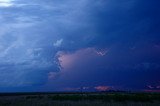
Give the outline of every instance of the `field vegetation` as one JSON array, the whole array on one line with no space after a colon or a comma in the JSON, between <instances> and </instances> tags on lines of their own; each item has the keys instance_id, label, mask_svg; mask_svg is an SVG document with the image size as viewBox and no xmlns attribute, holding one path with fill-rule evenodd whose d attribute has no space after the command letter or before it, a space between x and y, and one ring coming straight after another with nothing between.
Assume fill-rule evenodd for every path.
<instances>
[{"instance_id":1,"label":"field vegetation","mask_svg":"<svg viewBox=\"0 0 160 106\"><path fill-rule=\"evenodd\" d=\"M160 94L158 93L16 93L12 94L0 94L0 106L160 106Z\"/></svg>"}]
</instances>

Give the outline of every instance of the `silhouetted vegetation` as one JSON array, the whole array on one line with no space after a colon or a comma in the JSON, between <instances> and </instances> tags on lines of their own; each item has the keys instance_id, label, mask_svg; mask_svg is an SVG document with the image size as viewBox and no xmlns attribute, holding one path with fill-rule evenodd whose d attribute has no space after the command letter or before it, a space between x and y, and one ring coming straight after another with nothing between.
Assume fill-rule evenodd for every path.
<instances>
[{"instance_id":1,"label":"silhouetted vegetation","mask_svg":"<svg viewBox=\"0 0 160 106\"><path fill-rule=\"evenodd\" d=\"M48 97L51 98L53 100L70 100L74 101L81 100L96 100L111 101L116 101L120 102L127 101L142 102L152 102L156 100L156 101L160 101L160 95L158 94L146 94L148 93L144 94L146 93L133 94L117 93L113 94L115 93L110 93L108 94L67 94L69 95L63 94L65 95L61 94L51 95Z\"/></svg>"},{"instance_id":2,"label":"silhouetted vegetation","mask_svg":"<svg viewBox=\"0 0 160 106\"><path fill-rule=\"evenodd\" d=\"M18 92L18 95L14 94L4 94L0 96L0 106L160 106L160 94L158 93L47 93L41 94L43 93L38 93L20 94Z\"/></svg>"}]
</instances>

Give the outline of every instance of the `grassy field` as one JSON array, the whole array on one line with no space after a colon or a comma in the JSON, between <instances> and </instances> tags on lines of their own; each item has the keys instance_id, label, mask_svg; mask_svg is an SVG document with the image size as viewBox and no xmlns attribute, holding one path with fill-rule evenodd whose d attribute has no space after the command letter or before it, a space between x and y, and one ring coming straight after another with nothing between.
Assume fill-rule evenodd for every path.
<instances>
[{"instance_id":1,"label":"grassy field","mask_svg":"<svg viewBox=\"0 0 160 106\"><path fill-rule=\"evenodd\" d=\"M158 93L16 93L12 94L0 94L0 106L160 106L160 94Z\"/></svg>"}]
</instances>

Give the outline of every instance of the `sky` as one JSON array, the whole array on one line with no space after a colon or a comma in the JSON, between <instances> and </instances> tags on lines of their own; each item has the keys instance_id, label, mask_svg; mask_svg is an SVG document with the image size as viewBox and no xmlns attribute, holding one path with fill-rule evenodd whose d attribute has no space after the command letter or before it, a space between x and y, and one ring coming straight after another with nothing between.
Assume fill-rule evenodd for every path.
<instances>
[{"instance_id":1,"label":"sky","mask_svg":"<svg viewBox=\"0 0 160 106\"><path fill-rule=\"evenodd\" d=\"M39 92L74 91L98 91L117 90L156 91L160 92L160 15L159 0L26 0L0 0L0 92Z\"/></svg>"}]
</instances>

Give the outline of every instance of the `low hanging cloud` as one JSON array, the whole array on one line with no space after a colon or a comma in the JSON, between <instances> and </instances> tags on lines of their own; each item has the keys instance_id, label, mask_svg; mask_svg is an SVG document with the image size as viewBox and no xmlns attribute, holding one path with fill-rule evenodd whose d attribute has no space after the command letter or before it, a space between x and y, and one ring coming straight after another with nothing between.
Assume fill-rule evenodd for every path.
<instances>
[{"instance_id":1,"label":"low hanging cloud","mask_svg":"<svg viewBox=\"0 0 160 106\"><path fill-rule=\"evenodd\" d=\"M109 86L98 86L94 87L97 91L107 91L113 89Z\"/></svg>"},{"instance_id":2,"label":"low hanging cloud","mask_svg":"<svg viewBox=\"0 0 160 106\"><path fill-rule=\"evenodd\" d=\"M71 73L71 75L74 70L76 73L76 69L75 71L74 68L85 67L85 65L91 64L90 63L90 62L96 59L100 59L103 56L105 56L98 53L103 53L104 51L106 56L106 51L108 50L97 50L94 48L83 48L85 49L81 49L74 52L73 53L60 51L56 53L57 62L59 65L59 67L60 71L58 72L50 72L48 77L50 78L48 79L53 79L57 78L58 75L60 78L62 74L62 76L68 73ZM85 71L84 68L83 70Z\"/></svg>"},{"instance_id":3,"label":"low hanging cloud","mask_svg":"<svg viewBox=\"0 0 160 106\"><path fill-rule=\"evenodd\" d=\"M76 87L71 87L61 88L61 91L68 91L70 92L73 91L71 92L76 91L82 91L80 92L85 91L95 91L102 92L112 90L114 90L114 88L110 86L104 86L98 85L100 86L94 86L96 87L90 86Z\"/></svg>"},{"instance_id":4,"label":"low hanging cloud","mask_svg":"<svg viewBox=\"0 0 160 106\"><path fill-rule=\"evenodd\" d=\"M64 70L69 68L75 66L76 62L83 64L85 64L85 62L90 61L93 59L99 58L99 56L103 56L106 55L107 51L108 50L102 50L104 51L98 50L97 50L94 48L84 48L86 49L82 49L75 51L77 52L71 53L67 53L66 51L66 53L62 51L58 52L57 54L58 60L62 69L64 69Z\"/></svg>"},{"instance_id":5,"label":"low hanging cloud","mask_svg":"<svg viewBox=\"0 0 160 106\"><path fill-rule=\"evenodd\" d=\"M69 88L74 89L72 86L77 86L77 88L81 87L77 85L85 86L89 86L88 83L92 83L91 82L98 74L102 74L105 72L101 71L101 70L107 66L103 66L103 61L107 58L107 54L104 56L98 54L97 52L100 52L107 51L103 49L103 51L99 50L98 50L95 48L83 48L85 49L81 49L74 52L67 52L59 51L56 56L57 60L59 64L59 67L60 71L58 72L50 72L48 76L49 83L51 83L55 86L64 85L59 88L64 88L70 86ZM100 80L102 83L107 82L102 78L97 79ZM63 82L63 84L59 84L58 82ZM93 87L94 85L95 87L96 83L94 83ZM90 90L94 90L94 89L92 86L92 89ZM74 90L79 90L77 89L76 89ZM68 90L70 89L66 89ZM88 88L87 90L89 90ZM98 70L100 71L97 71ZM84 80L86 81L83 81Z\"/></svg>"}]
</instances>

